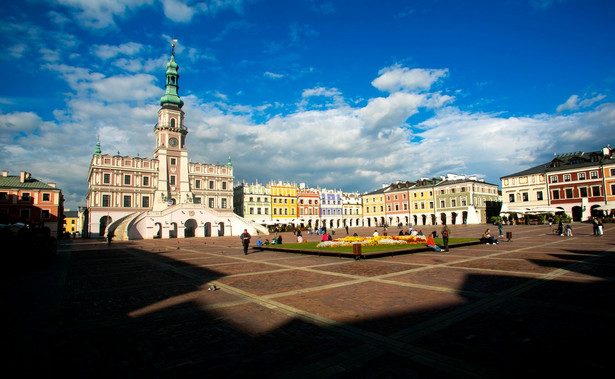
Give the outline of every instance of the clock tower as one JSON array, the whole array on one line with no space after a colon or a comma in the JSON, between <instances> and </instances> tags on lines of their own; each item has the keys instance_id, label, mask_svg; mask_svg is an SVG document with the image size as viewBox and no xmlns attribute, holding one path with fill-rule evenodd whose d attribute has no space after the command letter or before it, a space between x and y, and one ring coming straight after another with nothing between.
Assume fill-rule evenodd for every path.
<instances>
[{"instance_id":1,"label":"clock tower","mask_svg":"<svg viewBox=\"0 0 615 379\"><path fill-rule=\"evenodd\" d=\"M178 94L179 67L174 58L174 44L172 44L172 52L170 60L166 66L166 75L165 93L159 101L161 107L158 113L158 122L155 127L154 131L156 135L156 148L154 152L154 158L158 160L159 172L153 208L154 211L161 211L174 204L193 203L193 195L190 189L188 173L188 153L185 144L188 131L184 124L184 113L181 108L185 105Z\"/></svg>"}]
</instances>

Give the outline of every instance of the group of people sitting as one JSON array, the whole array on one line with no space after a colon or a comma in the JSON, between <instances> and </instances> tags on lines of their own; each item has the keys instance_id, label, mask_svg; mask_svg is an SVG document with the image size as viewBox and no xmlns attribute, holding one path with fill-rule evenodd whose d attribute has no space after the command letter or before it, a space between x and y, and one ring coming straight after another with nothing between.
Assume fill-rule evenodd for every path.
<instances>
[{"instance_id":1,"label":"group of people sitting","mask_svg":"<svg viewBox=\"0 0 615 379\"><path fill-rule=\"evenodd\" d=\"M282 237L281 235L277 235L279 236L273 238L271 242L267 239L266 238L264 244L259 237L257 240L256 244L257 246L270 245L282 244Z\"/></svg>"}]
</instances>

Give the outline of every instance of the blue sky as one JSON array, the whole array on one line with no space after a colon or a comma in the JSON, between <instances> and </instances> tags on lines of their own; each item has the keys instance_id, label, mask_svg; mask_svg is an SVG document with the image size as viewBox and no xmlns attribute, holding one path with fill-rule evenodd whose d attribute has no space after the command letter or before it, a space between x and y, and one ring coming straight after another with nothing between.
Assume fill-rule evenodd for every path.
<instances>
[{"instance_id":1,"label":"blue sky","mask_svg":"<svg viewBox=\"0 0 615 379\"><path fill-rule=\"evenodd\" d=\"M164 68L170 54L170 40L177 39L176 60L180 66L180 95L185 102L189 155L194 162L225 163L230 153L234 165L236 182L280 180L364 193L396 180L413 180L450 173L476 175L496 185L501 177L550 160L554 153L597 150L615 141L615 2L586 0L418 1L215 0L207 1L151 0L27 0L20 2L3 1L0 29L4 73L0 93L0 167L15 175L22 169L63 189L68 209L86 203L88 167L99 135L103 153L152 157L159 99L164 92Z\"/></svg>"}]
</instances>

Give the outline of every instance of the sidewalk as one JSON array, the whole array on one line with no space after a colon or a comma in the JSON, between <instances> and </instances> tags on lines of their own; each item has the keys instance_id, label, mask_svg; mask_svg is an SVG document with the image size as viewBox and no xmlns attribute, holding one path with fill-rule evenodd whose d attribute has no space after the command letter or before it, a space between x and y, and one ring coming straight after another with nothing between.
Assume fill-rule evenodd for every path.
<instances>
[{"instance_id":1,"label":"sidewalk","mask_svg":"<svg viewBox=\"0 0 615 379\"><path fill-rule=\"evenodd\" d=\"M69 240L61 242L59 258L48 268L5 276L5 296L9 318L5 325L10 354L5 357L9 368L18 368L22 374L63 374L72 377L193 377L369 378L516 377L520 375L576 375L595 377L611 367L610 349L602 347L614 340L615 227L607 223L604 237L593 237L591 225L574 224L574 238L551 235L549 226L505 226L513 235L512 242L451 248L450 254L424 252L365 260L253 250L245 257L238 237L201 238L115 242L109 247L100 240ZM497 227L482 225L453 225L451 237L479 237L487 226L497 233ZM283 242L294 241L292 233L283 233ZM362 228L360 235L370 235L374 228ZM338 229L335 238L346 233Z\"/></svg>"}]
</instances>

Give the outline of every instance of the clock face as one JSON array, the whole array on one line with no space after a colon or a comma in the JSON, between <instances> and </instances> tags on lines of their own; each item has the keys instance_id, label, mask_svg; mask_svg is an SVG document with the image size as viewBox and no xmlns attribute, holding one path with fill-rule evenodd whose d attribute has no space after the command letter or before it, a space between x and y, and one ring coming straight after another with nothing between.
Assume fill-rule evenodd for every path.
<instances>
[{"instance_id":1,"label":"clock face","mask_svg":"<svg viewBox=\"0 0 615 379\"><path fill-rule=\"evenodd\" d=\"M178 145L178 141L175 137L169 139L169 144L170 146L175 147Z\"/></svg>"}]
</instances>

